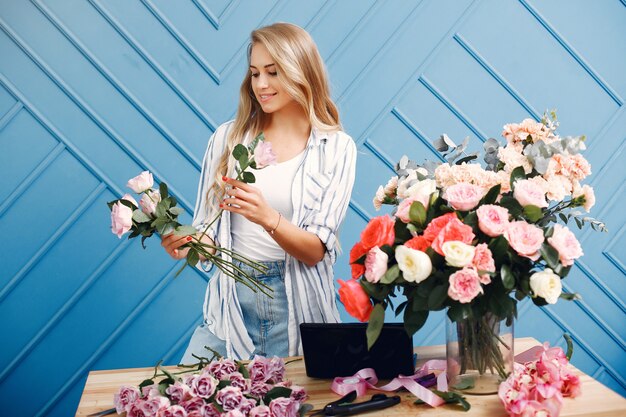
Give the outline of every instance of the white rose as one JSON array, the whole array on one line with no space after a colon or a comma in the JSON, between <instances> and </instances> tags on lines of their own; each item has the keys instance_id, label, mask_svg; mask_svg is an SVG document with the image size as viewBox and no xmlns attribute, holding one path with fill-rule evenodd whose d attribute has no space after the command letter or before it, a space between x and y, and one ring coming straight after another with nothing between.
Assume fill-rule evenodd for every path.
<instances>
[{"instance_id":1,"label":"white rose","mask_svg":"<svg viewBox=\"0 0 626 417\"><path fill-rule=\"evenodd\" d=\"M462 268L471 264L475 255L475 247L459 241L448 241L441 246L447 263L452 266Z\"/></svg>"},{"instance_id":2,"label":"white rose","mask_svg":"<svg viewBox=\"0 0 626 417\"><path fill-rule=\"evenodd\" d=\"M139 204L141 208L144 213L149 215L154 214L157 205L161 200L161 196L159 190L152 190L154 189L145 191L140 199Z\"/></svg>"},{"instance_id":3,"label":"white rose","mask_svg":"<svg viewBox=\"0 0 626 417\"><path fill-rule=\"evenodd\" d=\"M127 186L131 189L136 193L139 194L153 187L153 178L152 174L148 171L143 171L141 174L131 179L127 182Z\"/></svg>"},{"instance_id":4,"label":"white rose","mask_svg":"<svg viewBox=\"0 0 626 417\"><path fill-rule=\"evenodd\" d=\"M422 204L427 208L430 197L431 194L437 191L437 185L435 180L431 179L426 179L416 183L409 187L406 191L407 198L412 198L423 203L426 202L426 204Z\"/></svg>"},{"instance_id":5,"label":"white rose","mask_svg":"<svg viewBox=\"0 0 626 417\"><path fill-rule=\"evenodd\" d=\"M561 278L550 269L547 268L544 270L533 274L530 278L530 286L534 294L545 299L548 304L555 304L562 292L562 287Z\"/></svg>"},{"instance_id":6,"label":"white rose","mask_svg":"<svg viewBox=\"0 0 626 417\"><path fill-rule=\"evenodd\" d=\"M429 256L425 253L421 251L409 248L403 245L399 245L395 251L395 257L406 281L419 283L428 278L432 271L432 264Z\"/></svg>"}]
</instances>

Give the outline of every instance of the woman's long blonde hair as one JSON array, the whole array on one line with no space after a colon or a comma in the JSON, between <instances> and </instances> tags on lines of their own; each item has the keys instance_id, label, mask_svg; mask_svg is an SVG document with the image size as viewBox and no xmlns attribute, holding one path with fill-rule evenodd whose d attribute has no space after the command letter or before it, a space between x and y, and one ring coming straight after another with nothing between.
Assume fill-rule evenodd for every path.
<instances>
[{"instance_id":1,"label":"woman's long blonde hair","mask_svg":"<svg viewBox=\"0 0 626 417\"><path fill-rule=\"evenodd\" d=\"M302 106L312 127L322 131L335 131L341 129L337 107L331 99L325 66L314 41L306 31L298 26L287 23L277 23L255 30L251 34L251 42L248 48L248 65L252 48L255 44L262 44L268 51L276 66L279 81L294 100ZM266 125L267 117L256 100L251 84L251 71L248 70L241 85L238 109L235 120L227 139L227 145L219 163L213 187L207 194L209 204L215 204L224 196L225 186L221 177L229 172L231 152L237 144L242 142L246 134L258 135Z\"/></svg>"}]
</instances>

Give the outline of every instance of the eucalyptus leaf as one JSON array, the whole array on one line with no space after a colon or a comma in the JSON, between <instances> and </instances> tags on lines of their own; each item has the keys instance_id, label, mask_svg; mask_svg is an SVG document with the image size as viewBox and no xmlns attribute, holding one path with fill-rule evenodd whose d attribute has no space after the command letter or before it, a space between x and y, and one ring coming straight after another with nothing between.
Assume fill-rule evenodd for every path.
<instances>
[{"instance_id":1,"label":"eucalyptus leaf","mask_svg":"<svg viewBox=\"0 0 626 417\"><path fill-rule=\"evenodd\" d=\"M178 236L183 236L194 235L199 232L198 231L195 227L188 225L182 225L175 228L174 234Z\"/></svg>"},{"instance_id":2,"label":"eucalyptus leaf","mask_svg":"<svg viewBox=\"0 0 626 417\"><path fill-rule=\"evenodd\" d=\"M133 212L132 218L135 222L140 223L151 222L152 218L150 217L142 211L138 209L134 211Z\"/></svg>"},{"instance_id":3,"label":"eucalyptus leaf","mask_svg":"<svg viewBox=\"0 0 626 417\"><path fill-rule=\"evenodd\" d=\"M185 211L183 208L179 207L171 207L169 210L170 214L171 214L176 217L185 212Z\"/></svg>"}]
</instances>

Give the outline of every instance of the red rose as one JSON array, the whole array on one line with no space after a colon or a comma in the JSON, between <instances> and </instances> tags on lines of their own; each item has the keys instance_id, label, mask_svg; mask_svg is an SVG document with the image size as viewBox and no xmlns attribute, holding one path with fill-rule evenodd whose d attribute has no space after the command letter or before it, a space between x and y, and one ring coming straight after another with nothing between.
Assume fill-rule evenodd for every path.
<instances>
[{"instance_id":1,"label":"red rose","mask_svg":"<svg viewBox=\"0 0 626 417\"><path fill-rule=\"evenodd\" d=\"M353 279L357 279L363 275L365 271L365 264L355 263L358 259L365 255L367 252L361 242L357 242L353 247L350 252L350 257L349 262L351 267L352 277Z\"/></svg>"},{"instance_id":2,"label":"red rose","mask_svg":"<svg viewBox=\"0 0 626 417\"><path fill-rule=\"evenodd\" d=\"M376 246L381 247L386 244L391 246L394 243L395 235L394 227L395 221L388 215L373 218L361 233L361 242L366 252Z\"/></svg>"},{"instance_id":3,"label":"red rose","mask_svg":"<svg viewBox=\"0 0 626 417\"><path fill-rule=\"evenodd\" d=\"M404 243L404 247L405 246L409 248L425 252L428 247L430 246L430 242L423 236L416 236L409 240Z\"/></svg>"},{"instance_id":4,"label":"red rose","mask_svg":"<svg viewBox=\"0 0 626 417\"><path fill-rule=\"evenodd\" d=\"M447 223L432 242L431 247L438 253L443 256L444 254L442 248L443 243L450 241L459 241L470 245L475 236L472 227L463 223L457 218L455 217Z\"/></svg>"},{"instance_id":5,"label":"red rose","mask_svg":"<svg viewBox=\"0 0 626 417\"><path fill-rule=\"evenodd\" d=\"M424 237L427 241L432 243L439 234L440 231L453 219L458 219L456 214L454 212L450 212L434 219L429 223L424 232Z\"/></svg>"},{"instance_id":6,"label":"red rose","mask_svg":"<svg viewBox=\"0 0 626 417\"><path fill-rule=\"evenodd\" d=\"M373 308L369 297L361 286L358 281L354 280L342 281L344 280L339 279L340 289L339 288L340 301L343 303L346 310L350 315L362 322L368 321Z\"/></svg>"}]
</instances>

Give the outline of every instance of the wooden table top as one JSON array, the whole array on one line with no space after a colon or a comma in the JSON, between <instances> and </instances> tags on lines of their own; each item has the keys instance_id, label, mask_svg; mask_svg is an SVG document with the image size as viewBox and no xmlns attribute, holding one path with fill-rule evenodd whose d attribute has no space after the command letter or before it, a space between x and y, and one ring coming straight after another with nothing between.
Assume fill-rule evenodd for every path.
<instances>
[{"instance_id":1,"label":"wooden table top","mask_svg":"<svg viewBox=\"0 0 626 417\"><path fill-rule=\"evenodd\" d=\"M108 409L113 408L113 397L121 385L136 385L153 375L154 367L145 368L93 371L89 373L77 411L76 416L84 416ZM471 403L471 410L465 413L455 406L449 405L433 408L427 405L414 405L415 396L403 391L399 393L403 401L398 405L387 409L360 414L364 416L378 416L385 417L418 415L427 417L450 416L464 417L483 416L507 416L497 395L466 395L467 400ZM626 399L572 366L572 368L580 376L582 387L582 395L576 398L565 398L561 412L561 417L574 416L604 416L609 417L626 416ZM317 409L341 397L330 390L331 380L310 378L306 376L303 360L287 364L285 376L295 384L305 387L309 395L307 402ZM445 358L445 346L418 347L416 349L420 361L438 358ZM515 340L515 351L519 353L539 344L534 338L520 338ZM356 401L363 401L378 391L369 390L367 396ZM287 361L295 358L286 358Z\"/></svg>"}]
</instances>

